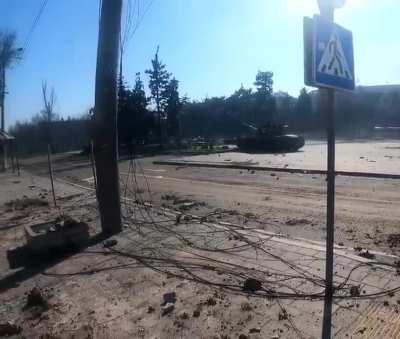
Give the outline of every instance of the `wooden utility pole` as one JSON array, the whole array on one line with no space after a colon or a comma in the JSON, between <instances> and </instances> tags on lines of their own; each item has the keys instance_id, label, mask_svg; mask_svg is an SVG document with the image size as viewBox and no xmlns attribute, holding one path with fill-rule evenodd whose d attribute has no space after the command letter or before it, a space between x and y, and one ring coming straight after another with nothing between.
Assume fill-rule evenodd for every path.
<instances>
[{"instance_id":1,"label":"wooden utility pole","mask_svg":"<svg viewBox=\"0 0 400 339\"><path fill-rule=\"evenodd\" d=\"M335 118L334 113L335 93L335 89L320 89L323 110L326 112L327 140L327 225L326 248L325 286L322 339L331 339L332 319L333 289L334 243L335 205ZM333 24L334 21L334 8L333 1L325 1L325 5L320 5L321 16Z\"/></svg>"},{"instance_id":2,"label":"wooden utility pole","mask_svg":"<svg viewBox=\"0 0 400 339\"><path fill-rule=\"evenodd\" d=\"M99 33L96 78L95 99L94 140L94 151L98 189L98 200L101 219L102 230L104 234L109 235L122 231L121 215L118 159L117 126L117 76L121 22L122 0L103 0L102 4Z\"/></svg>"}]
</instances>

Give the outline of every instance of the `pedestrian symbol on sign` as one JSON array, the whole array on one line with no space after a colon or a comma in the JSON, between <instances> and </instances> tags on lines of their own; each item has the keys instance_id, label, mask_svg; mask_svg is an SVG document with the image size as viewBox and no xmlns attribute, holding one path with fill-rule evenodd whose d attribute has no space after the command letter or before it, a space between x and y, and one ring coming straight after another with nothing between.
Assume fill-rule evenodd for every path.
<instances>
[{"instance_id":1,"label":"pedestrian symbol on sign","mask_svg":"<svg viewBox=\"0 0 400 339\"><path fill-rule=\"evenodd\" d=\"M344 54L342 44L338 35L335 30L332 34L330 39L326 48L324 48L324 53L318 67L318 72L330 75L347 79L352 81L352 73L349 68L346 58Z\"/></svg>"},{"instance_id":2,"label":"pedestrian symbol on sign","mask_svg":"<svg viewBox=\"0 0 400 339\"><path fill-rule=\"evenodd\" d=\"M325 18L316 15L313 19L309 18L304 18L304 29L305 83L308 85L323 88L331 88L339 90L355 90L354 58L353 47L353 39L352 32L338 25L331 22Z\"/></svg>"},{"instance_id":3,"label":"pedestrian symbol on sign","mask_svg":"<svg viewBox=\"0 0 400 339\"><path fill-rule=\"evenodd\" d=\"M344 90L354 90L355 86L353 44L353 38L351 32L338 25L328 21L324 18L320 16L314 16L312 27L312 57L311 68L312 74L309 81L313 86L322 87L327 87Z\"/></svg>"}]
</instances>

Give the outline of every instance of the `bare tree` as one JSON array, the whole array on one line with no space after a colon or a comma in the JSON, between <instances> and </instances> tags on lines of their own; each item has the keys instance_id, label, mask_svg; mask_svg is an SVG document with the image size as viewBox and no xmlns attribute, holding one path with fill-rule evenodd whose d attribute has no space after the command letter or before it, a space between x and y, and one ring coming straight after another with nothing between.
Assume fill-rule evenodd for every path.
<instances>
[{"instance_id":1,"label":"bare tree","mask_svg":"<svg viewBox=\"0 0 400 339\"><path fill-rule=\"evenodd\" d=\"M48 156L48 162L49 174L51 182L52 190L54 205L57 206L54 185L53 172L52 168L51 153L51 122L55 116L54 111L53 112L56 99L54 88L53 86L48 94L47 82L43 80L42 85L42 90L44 109L42 110L42 114L47 126L46 131L46 135L48 147L47 146Z\"/></svg>"},{"instance_id":2,"label":"bare tree","mask_svg":"<svg viewBox=\"0 0 400 339\"><path fill-rule=\"evenodd\" d=\"M9 68L22 58L23 48L16 48L16 34L7 32L0 32L0 96L1 118L1 123L0 127L3 132L5 128L5 121L4 119L5 111L4 102L5 104L6 81L6 70Z\"/></svg>"},{"instance_id":3,"label":"bare tree","mask_svg":"<svg viewBox=\"0 0 400 339\"><path fill-rule=\"evenodd\" d=\"M43 80L42 85L42 89L43 103L44 107L42 112L44 120L45 120L49 123L54 120L55 120L56 116L54 112L54 108L56 100L56 97L54 87L51 87L50 92L48 92L47 82Z\"/></svg>"}]
</instances>

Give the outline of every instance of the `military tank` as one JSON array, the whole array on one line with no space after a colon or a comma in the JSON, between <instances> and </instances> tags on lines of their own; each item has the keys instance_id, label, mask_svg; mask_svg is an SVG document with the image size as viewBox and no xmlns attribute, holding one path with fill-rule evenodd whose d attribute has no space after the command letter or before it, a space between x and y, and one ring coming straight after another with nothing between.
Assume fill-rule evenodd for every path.
<instances>
[{"instance_id":1,"label":"military tank","mask_svg":"<svg viewBox=\"0 0 400 339\"><path fill-rule=\"evenodd\" d=\"M240 151L251 153L272 153L293 152L297 151L305 145L305 139L301 136L290 134L285 134L285 130L287 129L287 125L269 123L261 127L256 127L250 124L242 123L253 131L253 135L237 138L237 145Z\"/></svg>"}]
</instances>

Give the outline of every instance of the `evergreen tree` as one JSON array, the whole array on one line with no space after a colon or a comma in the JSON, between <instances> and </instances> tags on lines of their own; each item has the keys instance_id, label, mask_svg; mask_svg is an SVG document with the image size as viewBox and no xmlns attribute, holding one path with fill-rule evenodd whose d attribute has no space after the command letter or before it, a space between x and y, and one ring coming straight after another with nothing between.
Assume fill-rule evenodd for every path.
<instances>
[{"instance_id":1,"label":"evergreen tree","mask_svg":"<svg viewBox=\"0 0 400 339\"><path fill-rule=\"evenodd\" d=\"M179 125L179 115L182 108L182 102L180 98L178 89L179 83L174 77L169 83L165 93L167 98L166 112L167 114L167 129L168 135L174 137L179 138L180 134Z\"/></svg>"},{"instance_id":2,"label":"evergreen tree","mask_svg":"<svg viewBox=\"0 0 400 339\"><path fill-rule=\"evenodd\" d=\"M159 48L158 46L154 59L151 60L152 68L145 71L149 76L149 86L151 93L151 98L155 104L158 120L159 137L161 142L162 130L162 120L165 116L164 110L166 106L167 99L166 92L169 82L170 75L166 69L166 65L162 63L158 56Z\"/></svg>"},{"instance_id":3,"label":"evergreen tree","mask_svg":"<svg viewBox=\"0 0 400 339\"><path fill-rule=\"evenodd\" d=\"M145 94L143 83L140 77L140 73L136 73L136 77L134 86L132 90L127 89L123 81L120 84L119 95L118 126L119 140L130 147L135 143L140 143L146 139L152 127L152 119L150 119L147 109L148 101Z\"/></svg>"},{"instance_id":4,"label":"evergreen tree","mask_svg":"<svg viewBox=\"0 0 400 339\"><path fill-rule=\"evenodd\" d=\"M299 123L299 125L303 130L307 129L307 126L312 127L311 115L312 111L312 100L310 95L307 91L306 88L302 88L300 92L296 106L296 119Z\"/></svg>"},{"instance_id":5,"label":"evergreen tree","mask_svg":"<svg viewBox=\"0 0 400 339\"><path fill-rule=\"evenodd\" d=\"M255 110L256 114L255 123L260 124L264 124L273 120L274 120L276 111L276 103L275 99L273 95L273 73L268 71L258 71L254 84L256 87L257 110Z\"/></svg>"}]
</instances>

